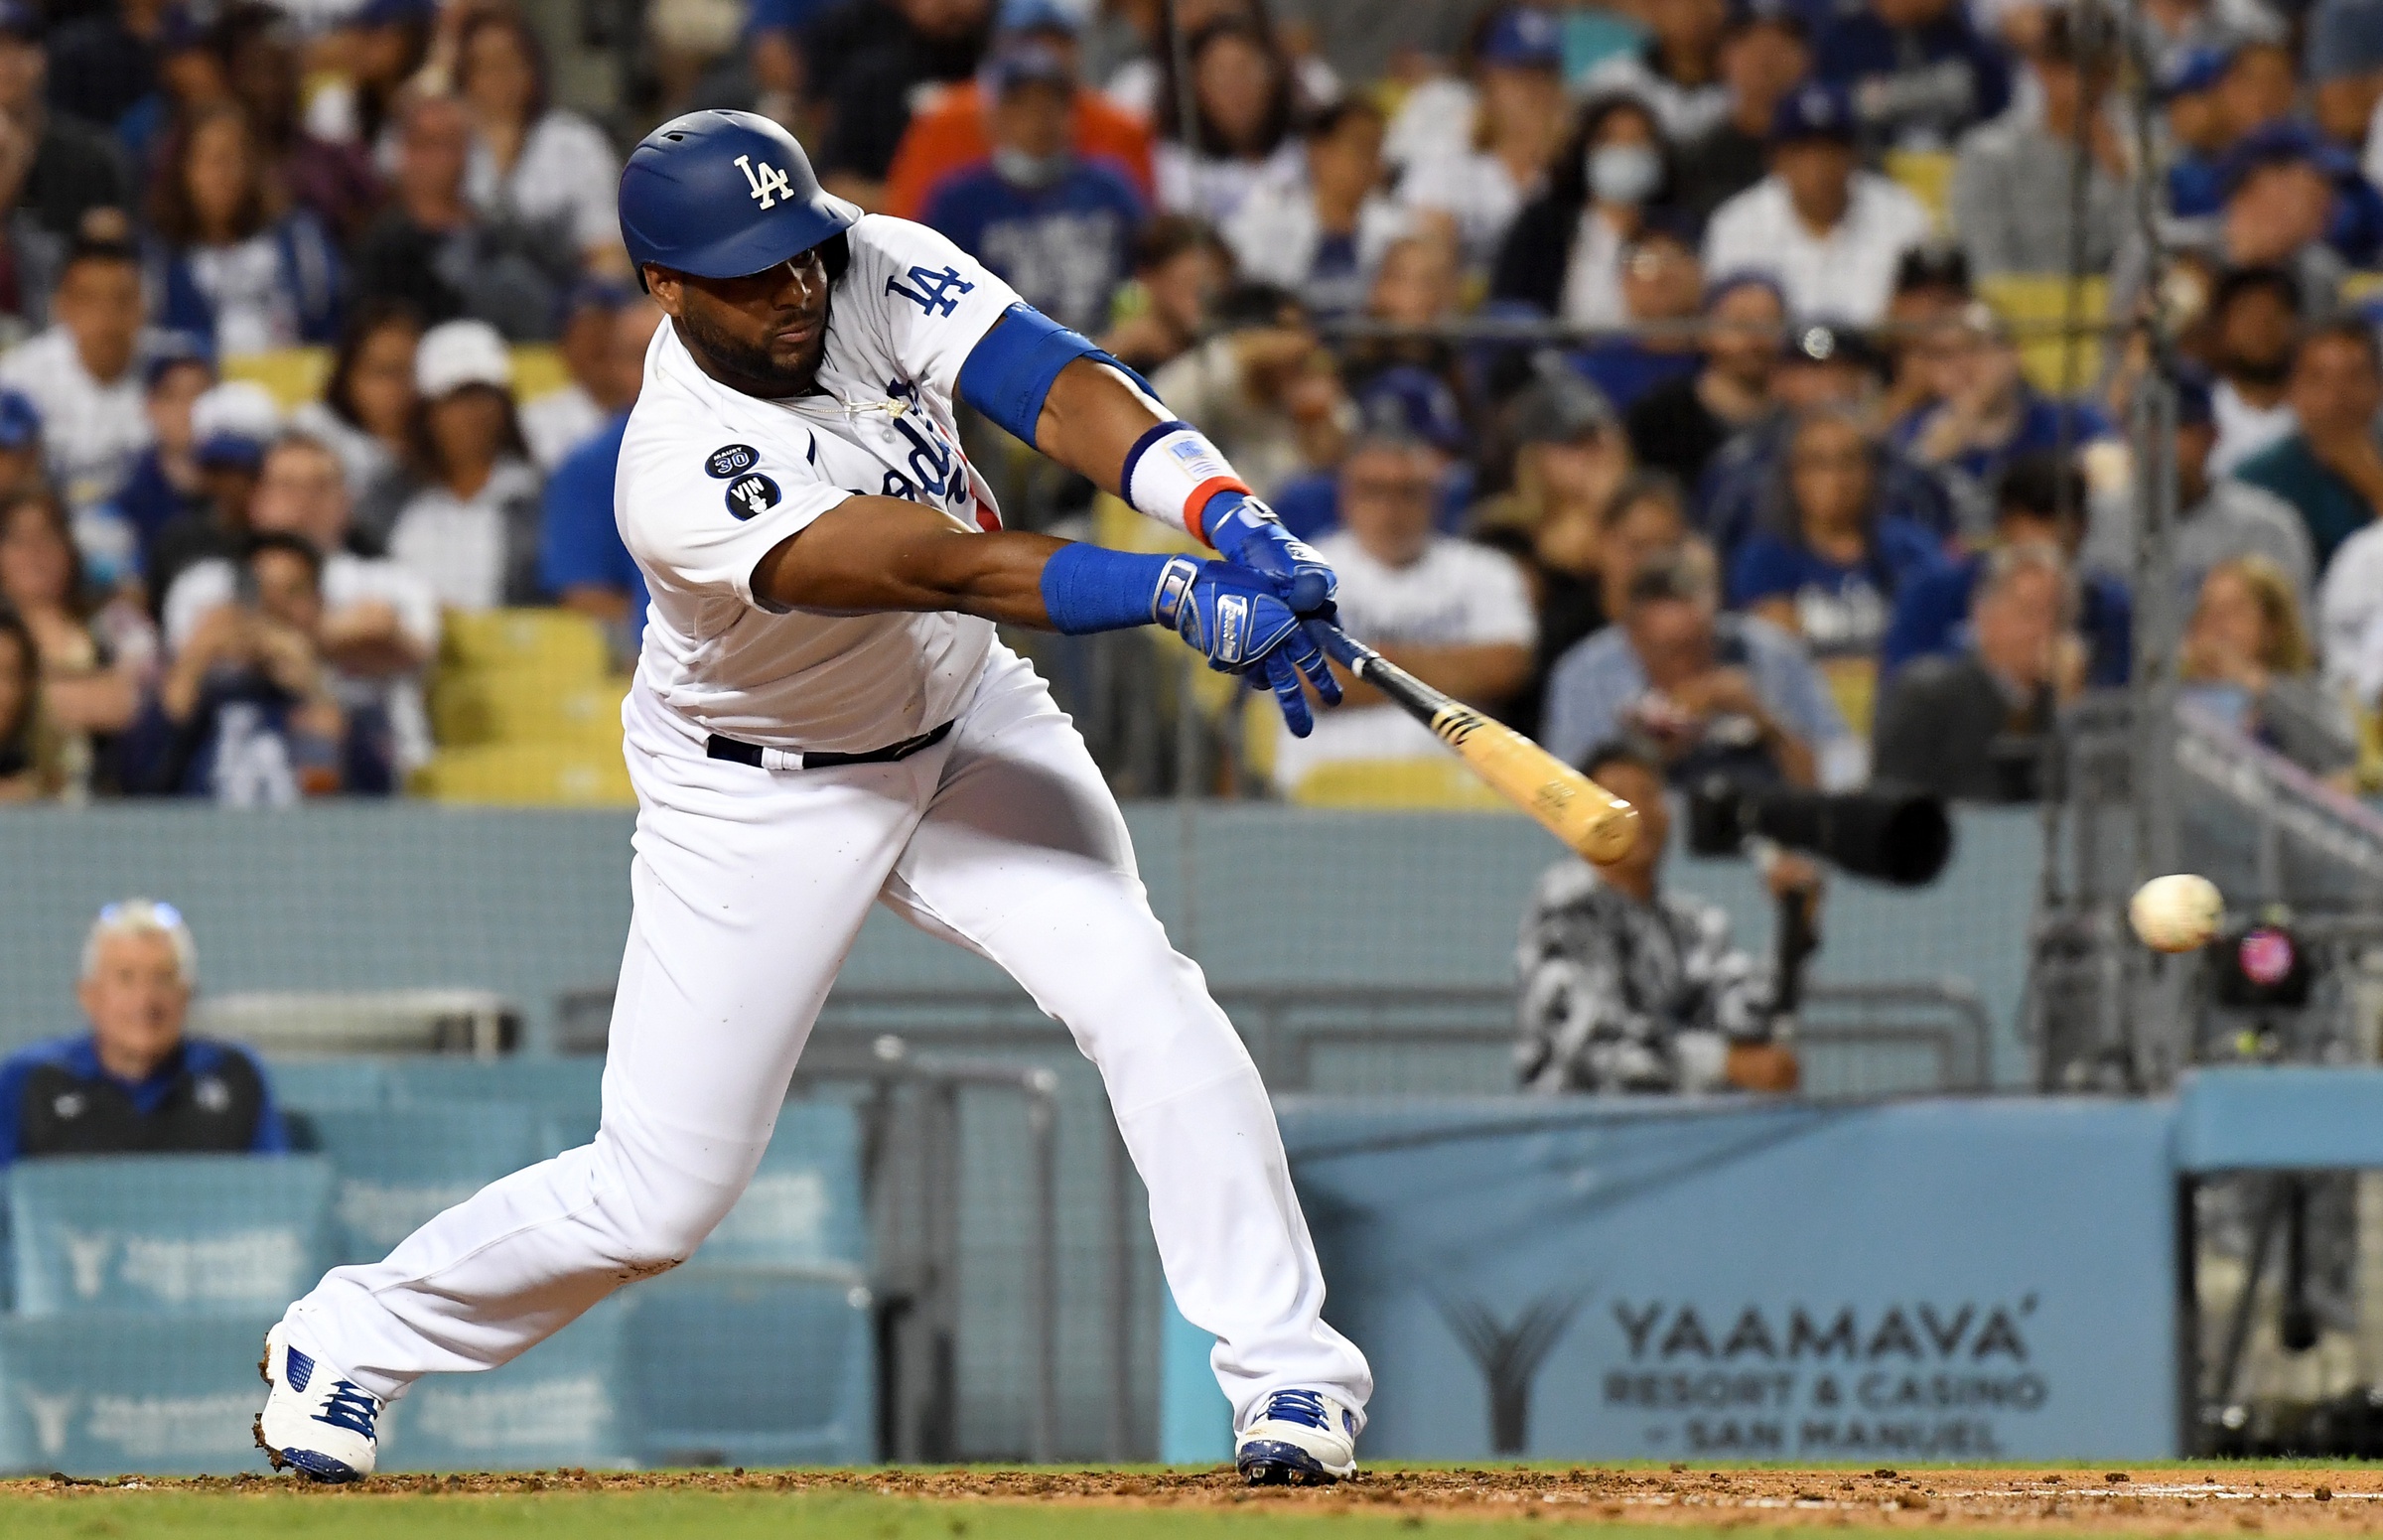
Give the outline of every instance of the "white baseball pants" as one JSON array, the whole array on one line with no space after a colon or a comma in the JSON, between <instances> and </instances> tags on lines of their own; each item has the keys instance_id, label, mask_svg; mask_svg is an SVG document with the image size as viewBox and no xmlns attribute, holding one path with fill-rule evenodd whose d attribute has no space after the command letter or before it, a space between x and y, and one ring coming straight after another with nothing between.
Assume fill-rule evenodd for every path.
<instances>
[{"instance_id":1,"label":"white baseball pants","mask_svg":"<svg viewBox=\"0 0 2383 1540\"><path fill-rule=\"evenodd\" d=\"M637 687L627 705L629 767L640 800L631 873L634 910L612 1024L597 1140L500 1181L426 1223L378 1264L337 1268L291 1310L300 1337L375 1395L394 1398L422 1374L492 1368L544 1339L617 1288L686 1260L737 1200L761 1160L809 1030L873 901L1004 967L1096 1064L1150 1201L1150 1216L1167 1280L1185 1317L1219 1339L1211 1363L1240 1424L1273 1389L1312 1386L1361 1408L1372 1388L1365 1358L1320 1316L1326 1292L1265 1090L1247 1052L1192 962L1175 951L1147 902L1120 813L1077 733L1028 663L996 645L949 737L900 763L779 771L706 759L702 733Z\"/></svg>"}]
</instances>

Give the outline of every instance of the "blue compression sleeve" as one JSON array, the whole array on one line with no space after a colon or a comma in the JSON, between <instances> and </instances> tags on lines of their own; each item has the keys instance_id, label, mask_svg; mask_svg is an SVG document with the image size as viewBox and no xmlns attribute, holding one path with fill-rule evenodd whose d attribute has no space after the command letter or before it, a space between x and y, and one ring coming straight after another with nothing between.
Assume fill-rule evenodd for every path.
<instances>
[{"instance_id":1,"label":"blue compression sleeve","mask_svg":"<svg viewBox=\"0 0 2383 1540\"><path fill-rule=\"evenodd\" d=\"M1051 624L1064 634L1080 634L1153 624L1156 594L1167 568L1179 558L1117 551L1081 542L1065 545L1048 559L1041 578L1041 592Z\"/></svg>"},{"instance_id":2,"label":"blue compression sleeve","mask_svg":"<svg viewBox=\"0 0 2383 1540\"><path fill-rule=\"evenodd\" d=\"M1146 380L1084 337L1063 327L1022 302L1011 306L991 331L973 348L958 373L957 390L961 399L1023 442L1034 446L1041 412L1052 382L1064 366L1082 356L1117 367L1148 393Z\"/></svg>"}]
</instances>

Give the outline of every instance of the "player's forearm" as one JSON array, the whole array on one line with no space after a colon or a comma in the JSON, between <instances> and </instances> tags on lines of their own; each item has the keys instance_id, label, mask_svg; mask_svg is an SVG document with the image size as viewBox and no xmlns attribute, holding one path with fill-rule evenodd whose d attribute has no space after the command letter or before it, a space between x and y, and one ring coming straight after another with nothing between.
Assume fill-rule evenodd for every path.
<instances>
[{"instance_id":1,"label":"player's forearm","mask_svg":"<svg viewBox=\"0 0 2383 1540\"><path fill-rule=\"evenodd\" d=\"M1043 603L1042 582L1044 565L1065 543L1048 536L1012 531L988 533L970 528L943 512L905 499L866 495L850 498L774 548L756 566L752 586L757 597L781 608L837 613L959 612L1007 624L1049 629L1051 623Z\"/></svg>"},{"instance_id":2,"label":"player's forearm","mask_svg":"<svg viewBox=\"0 0 2383 1540\"><path fill-rule=\"evenodd\" d=\"M1054 462L1091 480L1105 491L1124 495L1123 475L1127 453L1146 432L1167 420L1152 401L1112 367L1081 356L1060 370L1044 402L1037 428L1037 447Z\"/></svg>"}]
</instances>

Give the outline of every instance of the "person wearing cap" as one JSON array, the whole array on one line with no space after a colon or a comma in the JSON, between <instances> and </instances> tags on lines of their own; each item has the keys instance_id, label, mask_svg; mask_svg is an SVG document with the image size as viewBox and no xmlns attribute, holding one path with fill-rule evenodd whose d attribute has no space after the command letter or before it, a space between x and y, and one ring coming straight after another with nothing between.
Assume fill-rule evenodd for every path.
<instances>
[{"instance_id":1,"label":"person wearing cap","mask_svg":"<svg viewBox=\"0 0 2383 1540\"><path fill-rule=\"evenodd\" d=\"M1954 325L1976 298L1970 285L1968 259L1957 244L1932 241L1907 252L1897 269L1894 291L1881 330L1889 361L1888 386L1876 404L1876 421L1893 423L1935 405L1939 399L1936 376L1926 357L1927 345L1942 328Z\"/></svg>"},{"instance_id":2,"label":"person wearing cap","mask_svg":"<svg viewBox=\"0 0 2383 1540\"><path fill-rule=\"evenodd\" d=\"M525 21L510 11L492 8L477 11L462 26L457 41L455 84L473 122L464 193L484 217L507 219L546 232L546 242L575 251L591 271L620 275L627 269L618 229L617 187L623 167L601 129L577 113L551 104L542 49Z\"/></svg>"},{"instance_id":3,"label":"person wearing cap","mask_svg":"<svg viewBox=\"0 0 2383 1540\"><path fill-rule=\"evenodd\" d=\"M539 556L539 583L556 604L594 618L612 631L618 656L634 658L641 641L649 596L644 578L619 533L615 509L619 455L628 429L630 410L641 389L645 356L662 315L642 296L614 315L607 345L610 364L625 402L613 419L560 463L549 476L543 490Z\"/></svg>"},{"instance_id":4,"label":"person wearing cap","mask_svg":"<svg viewBox=\"0 0 2383 1540\"><path fill-rule=\"evenodd\" d=\"M154 540L166 527L204 501L205 493L197 462L192 410L197 400L216 382L213 361L193 340L166 333L144 361L145 409L151 429L151 443L142 452L109 505L128 523L141 545L144 571L152 567Z\"/></svg>"},{"instance_id":5,"label":"person wearing cap","mask_svg":"<svg viewBox=\"0 0 2383 1540\"><path fill-rule=\"evenodd\" d=\"M1546 190L1523 209L1510 227L1490 277L1489 299L1524 306L1581 327L1612 328L1626 321L1620 282L1622 248L1644 225L1650 211L1667 208L1671 200L1671 162L1653 109L1633 95L1609 95L1585 103L1576 129L1551 168Z\"/></svg>"},{"instance_id":6,"label":"person wearing cap","mask_svg":"<svg viewBox=\"0 0 2383 1540\"><path fill-rule=\"evenodd\" d=\"M1077 88L1066 55L1039 41L1005 42L984 70L990 102L990 154L938 181L925 201L920 220L941 231L989 267L1043 312L1089 336L1106 328L1116 291L1128 275L1133 236L1148 215L1144 198L1114 162L1080 156L1070 144L1070 120Z\"/></svg>"},{"instance_id":7,"label":"person wearing cap","mask_svg":"<svg viewBox=\"0 0 2383 1540\"><path fill-rule=\"evenodd\" d=\"M540 471L549 475L562 460L602 429L610 418L625 411L635 395L616 365L613 345L617 318L639 299L636 291L622 283L590 279L574 285L567 298L556 349L567 378L562 385L522 402L518 414L524 438Z\"/></svg>"},{"instance_id":8,"label":"person wearing cap","mask_svg":"<svg viewBox=\"0 0 2383 1540\"><path fill-rule=\"evenodd\" d=\"M1517 6L1489 14L1472 53L1472 90L1461 108L1443 123L1471 127L1470 134L1443 133L1408 147L1396 197L1412 210L1452 221L1469 267L1486 270L1523 205L1545 187L1548 168L1569 130L1560 27L1552 13ZM1413 141L1416 107L1408 105L1394 118L1386 145L1399 139L1403 126Z\"/></svg>"},{"instance_id":9,"label":"person wearing cap","mask_svg":"<svg viewBox=\"0 0 2383 1540\"><path fill-rule=\"evenodd\" d=\"M1989 520L1995 485L2014 456L2061 447L2080 448L2114 434L2110 419L2090 400L2056 401L2036 389L2026 377L2020 353L2007 326L1983 302L1973 302L1950 322L1930 329L1916 344L1919 362L1929 376L1933 401L1889 427L1889 440L1914 462L1935 472L1954 500L1958 519L1964 529L1977 530Z\"/></svg>"},{"instance_id":10,"label":"person wearing cap","mask_svg":"<svg viewBox=\"0 0 2383 1540\"><path fill-rule=\"evenodd\" d=\"M188 923L172 904L133 899L107 905L92 923L83 943L75 997L88 1026L81 1033L29 1047L0 1061L0 1167L24 1159L70 1155L203 1153L280 1154L290 1146L263 1067L244 1048L187 1034L189 1007L197 980L197 954Z\"/></svg>"},{"instance_id":11,"label":"person wearing cap","mask_svg":"<svg viewBox=\"0 0 2383 1540\"><path fill-rule=\"evenodd\" d=\"M2215 213L2223 203L2217 171L2225 150L2236 135L2215 89L2225 73L2230 53L2215 47L2179 51L2157 82L2171 149L2165 189L2169 212L2179 218L2199 218Z\"/></svg>"},{"instance_id":12,"label":"person wearing cap","mask_svg":"<svg viewBox=\"0 0 2383 1540\"><path fill-rule=\"evenodd\" d=\"M1721 612L1709 558L1691 546L1652 558L1629 577L1622 614L1611 625L1565 651L1549 675L1540 740L1550 753L1576 765L1598 744L1630 735L1653 745L1674 787L1694 786L1716 772L1751 784L1839 787L1860 782L1862 745L1850 734L1826 683L1799 640L1757 618Z\"/></svg>"},{"instance_id":13,"label":"person wearing cap","mask_svg":"<svg viewBox=\"0 0 2383 1540\"><path fill-rule=\"evenodd\" d=\"M52 303L53 325L0 356L0 382L32 399L44 424L44 447L50 475L72 509L100 504L115 493L149 440L140 357L145 313L139 257L133 248L120 242L78 242L70 252Z\"/></svg>"},{"instance_id":14,"label":"person wearing cap","mask_svg":"<svg viewBox=\"0 0 2383 1540\"><path fill-rule=\"evenodd\" d=\"M197 472L197 495L186 500L183 511L158 530L148 549L149 562L143 575L152 608L161 606L185 568L206 559L237 556L250 532L249 510L264 448L282 427L278 402L262 387L249 381L230 381L209 387L191 405L191 461Z\"/></svg>"},{"instance_id":15,"label":"person wearing cap","mask_svg":"<svg viewBox=\"0 0 2383 1540\"><path fill-rule=\"evenodd\" d=\"M257 534L292 535L305 540L320 557L321 623L315 636L335 692L347 710L371 712L388 727L394 773L400 778L429 760L432 747L422 693L422 673L435 657L440 631L439 606L420 579L390 559L357 555L349 546L353 505L336 450L300 431L287 430L265 447L249 511L249 527ZM163 599L162 622L166 643L177 654L188 646L212 610L238 602L239 564L229 557L209 557L186 567Z\"/></svg>"},{"instance_id":16,"label":"person wearing cap","mask_svg":"<svg viewBox=\"0 0 2383 1540\"><path fill-rule=\"evenodd\" d=\"M2296 508L2311 538L2318 572L2323 572L2342 543L2383 515L2383 442L2378 441L2377 416L2383 409L2383 363L2374 330L2364 321L2344 320L2316 327L2302 338L2296 352L2288 393L2298 421L2298 431L2236 467L2238 479L2272 492Z\"/></svg>"},{"instance_id":17,"label":"person wearing cap","mask_svg":"<svg viewBox=\"0 0 2383 1540\"><path fill-rule=\"evenodd\" d=\"M1378 107L1353 95L1315 114L1304 131L1304 154L1297 167L1262 178L1220 228L1244 278L1277 284L1298 294L1311 315L1336 320L1360 310L1386 248L1413 228L1412 213L1382 191L1381 145L1386 121Z\"/></svg>"},{"instance_id":18,"label":"person wearing cap","mask_svg":"<svg viewBox=\"0 0 2383 1540\"><path fill-rule=\"evenodd\" d=\"M1053 0L1005 0L997 15L996 55L1023 45L1046 48L1062 60L1067 95L1065 141L1081 162L1104 162L1126 179L1145 205L1154 193L1151 132L1145 121L1078 80L1078 20ZM987 72L980 70L976 77L951 87L935 104L912 115L889 170L884 200L886 212L934 223L924 212L929 196L945 178L994 154L996 94L987 88Z\"/></svg>"},{"instance_id":19,"label":"person wearing cap","mask_svg":"<svg viewBox=\"0 0 2383 1540\"><path fill-rule=\"evenodd\" d=\"M1583 88L1589 93L1624 92L1641 98L1655 111L1666 140L1676 144L1696 139L1726 120L1732 105L1732 92L1719 65L1719 52L1731 12L1728 0L1667 0L1642 12L1651 30L1642 49L1612 56L1590 70Z\"/></svg>"},{"instance_id":20,"label":"person wearing cap","mask_svg":"<svg viewBox=\"0 0 2383 1540\"><path fill-rule=\"evenodd\" d=\"M538 602L539 482L514 412L512 358L496 330L483 322L457 319L429 329L416 349L413 492L398 508L384 536L389 555L426 584L441 605L469 612Z\"/></svg>"},{"instance_id":21,"label":"person wearing cap","mask_svg":"<svg viewBox=\"0 0 2383 1540\"><path fill-rule=\"evenodd\" d=\"M2012 99L2009 69L2001 52L1972 26L1964 0L1868 0L1867 4L1843 14L1820 34L1815 51L1815 73L1845 91L1867 143L1882 148L1932 151L1948 150L1966 128L2000 115Z\"/></svg>"},{"instance_id":22,"label":"person wearing cap","mask_svg":"<svg viewBox=\"0 0 2383 1540\"><path fill-rule=\"evenodd\" d=\"M2082 60L2070 11L2054 10L2044 18L2037 48L2028 65L2040 104L2033 112L2017 106L1964 134L1958 147L1950 194L1950 216L1974 277L2064 272L2081 257L2087 272L2106 271L2116 253L2124 224L2132 215L2127 190L2134 170L2122 127L2102 105L2115 58L2099 50L2090 62ZM2089 159L2084 196L2081 246L2071 220L2071 184L2078 126L2085 123Z\"/></svg>"},{"instance_id":23,"label":"person wearing cap","mask_svg":"<svg viewBox=\"0 0 2383 1540\"><path fill-rule=\"evenodd\" d=\"M44 93L48 63L44 42L45 21L40 11L23 0L0 0L0 167L8 168L16 190L7 203L30 213L43 231L64 242L85 235L85 216L98 210L131 210L136 196L133 181L119 153L103 129L52 109ZM37 297L21 296L18 311Z\"/></svg>"},{"instance_id":24,"label":"person wearing cap","mask_svg":"<svg viewBox=\"0 0 2383 1540\"><path fill-rule=\"evenodd\" d=\"M1779 353L1785 311L1778 289L1766 276L1732 273L1709 280L1702 306L1706 324L1699 342L1703 361L1694 373L1655 387L1630 406L1626 416L1627 434L1639 464L1670 474L1684 487L1696 487L1716 454L1732 436L1761 419L1770 408L1770 381Z\"/></svg>"},{"instance_id":25,"label":"person wearing cap","mask_svg":"<svg viewBox=\"0 0 2383 1540\"><path fill-rule=\"evenodd\" d=\"M1769 135L1780 101L1809 74L1811 54L1806 20L1792 0L1742 0L1734 5L1719 50L1720 76L1728 94L1728 110L1701 133L1675 146L1678 203L1702 225L1726 201L1760 182L1768 170Z\"/></svg>"},{"instance_id":26,"label":"person wearing cap","mask_svg":"<svg viewBox=\"0 0 2383 1540\"><path fill-rule=\"evenodd\" d=\"M1856 150L1857 119L1847 94L1835 86L1812 81L1781 100L1771 129L1770 171L1762 181L1721 206L1708 225L1704 254L1706 272L1765 272L1778 283L1793 315L1860 325L1876 324L1887 308L1899 258L1930 236L1932 217L1913 195L1884 176L1860 168Z\"/></svg>"},{"instance_id":27,"label":"person wearing cap","mask_svg":"<svg viewBox=\"0 0 2383 1540\"><path fill-rule=\"evenodd\" d=\"M1514 444L1510 489L1476 504L1468 521L1472 530L1519 529L1538 547L1554 541L1567 551L1547 564L1584 572L1590 563L1584 555L1599 515L1634 468L1630 444L1611 401L1564 357L1550 350L1531 358L1532 379L1506 405L1506 436Z\"/></svg>"},{"instance_id":28,"label":"person wearing cap","mask_svg":"<svg viewBox=\"0 0 2383 1540\"><path fill-rule=\"evenodd\" d=\"M2316 292L2311 286L2317 276L2338 277L2344 264L2355 266L2371 263L2383 238L2383 195L2363 179L2353 157L2324 141L2300 122L2285 119L2256 128L2234 143L2221 167L2220 179L2225 203L2219 214L2215 248L2226 265L2290 264L2303 259L2295 274L2303 283L2305 304ZM2313 278L2307 260L2323 257L2323 268Z\"/></svg>"},{"instance_id":29,"label":"person wearing cap","mask_svg":"<svg viewBox=\"0 0 2383 1540\"><path fill-rule=\"evenodd\" d=\"M420 96L409 102L399 125L393 200L353 248L353 300L358 303L389 302L402 304L430 325L469 315L499 327L515 341L551 338L561 296L581 273L581 250L554 238L556 230L486 218L474 206L466 189L472 151L472 123L466 108L454 97Z\"/></svg>"},{"instance_id":30,"label":"person wearing cap","mask_svg":"<svg viewBox=\"0 0 2383 1540\"><path fill-rule=\"evenodd\" d=\"M1416 677L1471 704L1495 713L1524 685L1530 672L1537 626L1523 573L1508 555L1435 531L1447 460L1441 448L1413 434L1406 411L1370 411L1338 475L1338 528L1318 538L1317 549L1340 576L1336 599L1342 625ZM1307 775L1334 763L1432 758L1449 752L1432 733L1378 693L1342 672L1343 705L1318 717L1311 737L1278 736L1273 773L1278 787L1293 795Z\"/></svg>"},{"instance_id":31,"label":"person wearing cap","mask_svg":"<svg viewBox=\"0 0 2383 1540\"><path fill-rule=\"evenodd\" d=\"M1445 531L1462 526L1473 492L1471 467L1462 460L1472 439L1457 397L1446 381L1434 372L1415 364L1398 364L1377 371L1356 390L1356 410L1359 423L1379 424L1384 435L1426 446L1435 456L1435 524ZM1345 465L1310 471L1284 484L1270 500L1286 528L1301 539L1313 541L1340 525L1340 487L1346 473Z\"/></svg>"},{"instance_id":32,"label":"person wearing cap","mask_svg":"<svg viewBox=\"0 0 2383 1540\"><path fill-rule=\"evenodd\" d=\"M2176 376L2175 470L2178 511L2173 525L2173 555L2181 593L2197 593L2201 579L2220 562L2243 556L2259 556L2275 564L2291 583L2305 611L2309 611L2315 578L2314 557L2309 534L2294 507L2271 491L2235 479L2219 463L2224 438L2220 391L2200 370L2187 368ZM2132 571L2137 511L2136 490L2130 485L2094 498L2079 562L2089 575Z\"/></svg>"}]
</instances>

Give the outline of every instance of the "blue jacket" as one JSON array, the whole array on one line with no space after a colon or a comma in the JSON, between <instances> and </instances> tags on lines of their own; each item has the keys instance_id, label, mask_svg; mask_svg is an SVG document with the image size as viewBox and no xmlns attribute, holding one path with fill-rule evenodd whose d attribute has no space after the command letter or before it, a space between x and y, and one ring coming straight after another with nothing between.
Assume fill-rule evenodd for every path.
<instances>
[{"instance_id":1,"label":"blue jacket","mask_svg":"<svg viewBox=\"0 0 2383 1540\"><path fill-rule=\"evenodd\" d=\"M1866 79L1898 77L1897 84L1918 83L1924 72L1950 64L1966 70L1969 89L1966 105L1957 111L1945 102L1914 103L1882 123L1869 124L1874 138L1891 146L1908 130L1925 129L1935 148L1948 148L1961 129L1999 116L2011 100L2010 70L2001 53L1970 24L1965 5L1954 4L1938 20L1907 29L1890 28L1868 7L1843 16L1821 34L1816 48L1814 73L1851 91Z\"/></svg>"},{"instance_id":2,"label":"blue jacket","mask_svg":"<svg viewBox=\"0 0 2383 1540\"><path fill-rule=\"evenodd\" d=\"M344 275L338 249L312 212L300 208L263 233L276 250L279 289L291 299L303 343L329 345L337 342L341 324ZM159 247L150 258L163 296L158 325L201 338L211 351L217 348L215 302L204 289L188 252Z\"/></svg>"},{"instance_id":3,"label":"blue jacket","mask_svg":"<svg viewBox=\"0 0 2383 1540\"><path fill-rule=\"evenodd\" d=\"M563 459L548 478L543 491L539 549L539 580L547 595L557 598L573 586L619 589L629 595L631 638L640 642L649 599L644 576L622 540L615 517L615 494L618 461L630 415L625 411Z\"/></svg>"},{"instance_id":4,"label":"blue jacket","mask_svg":"<svg viewBox=\"0 0 2383 1540\"><path fill-rule=\"evenodd\" d=\"M60 1153L160 1153L236 1152L276 1154L289 1150L288 1136L261 1066L246 1050L232 1045L188 1038L145 1080L120 1081L101 1066L92 1034L86 1032L34 1045L0 1061L0 1168L28 1154L49 1153L39 1140L27 1148L36 1128L70 1129L84 1137L50 1141Z\"/></svg>"},{"instance_id":5,"label":"blue jacket","mask_svg":"<svg viewBox=\"0 0 2383 1540\"><path fill-rule=\"evenodd\" d=\"M1984 558L1971 555L1947 561L1907 583L1899 594L1880 653L1882 683L1903 665L1925 655L1956 655L1967 646L1969 615ZM2087 648L2087 682L2094 687L2124 686L2131 670L2132 599L2124 582L2106 572L2087 568L2079 574L2078 630Z\"/></svg>"},{"instance_id":6,"label":"blue jacket","mask_svg":"<svg viewBox=\"0 0 2383 1540\"><path fill-rule=\"evenodd\" d=\"M1077 160L1058 181L1038 190L1021 187L998 175L990 161L979 161L950 173L928 193L920 220L942 232L1011 285L1030 305L1072 329L1096 336L1108 323L1111 297L1131 271L1130 246L1147 213L1143 199L1128 178L1104 160Z\"/></svg>"}]
</instances>

